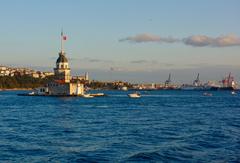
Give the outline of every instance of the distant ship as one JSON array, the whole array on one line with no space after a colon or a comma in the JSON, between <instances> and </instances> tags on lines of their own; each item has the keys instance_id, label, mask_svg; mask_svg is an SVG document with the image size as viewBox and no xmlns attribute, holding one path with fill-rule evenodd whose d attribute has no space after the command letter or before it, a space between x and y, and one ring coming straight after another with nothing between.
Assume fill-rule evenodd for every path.
<instances>
[{"instance_id":1,"label":"distant ship","mask_svg":"<svg viewBox=\"0 0 240 163\"><path fill-rule=\"evenodd\" d=\"M220 80L220 85L215 84L211 82L210 82L203 84L201 82L199 78L199 72L197 76L197 77L193 82L193 84L184 84L181 86L181 90L236 90L237 88L237 84L234 80L234 78L231 74L231 73L226 77L221 81Z\"/></svg>"},{"instance_id":2,"label":"distant ship","mask_svg":"<svg viewBox=\"0 0 240 163\"><path fill-rule=\"evenodd\" d=\"M231 71L228 76L222 79L221 84L222 82L222 86L218 89L223 90L236 90L237 88L237 84L234 79L235 78L231 75Z\"/></svg>"}]
</instances>

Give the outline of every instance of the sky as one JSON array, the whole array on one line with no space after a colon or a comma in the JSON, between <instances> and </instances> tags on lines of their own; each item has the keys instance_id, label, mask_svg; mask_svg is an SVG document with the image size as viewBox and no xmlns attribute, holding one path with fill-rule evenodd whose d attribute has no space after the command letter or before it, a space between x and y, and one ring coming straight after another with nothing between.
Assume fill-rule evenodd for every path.
<instances>
[{"instance_id":1,"label":"sky","mask_svg":"<svg viewBox=\"0 0 240 163\"><path fill-rule=\"evenodd\" d=\"M98 0L43 0L39 1L27 0L0 0L0 18L1 22L0 39L0 65L20 67L29 67L37 69L51 71L54 66L60 50L60 35L62 27L68 40L64 42L65 51L74 75L80 74L88 71L92 80L123 80L133 82L164 82L168 77L168 73L171 73L175 82L192 82L200 72L200 79L204 81L211 80L219 80L231 71L234 75L236 80L240 81L240 21L239 17L240 13L240 0L180 0L106 0L102 1Z\"/></svg>"}]
</instances>

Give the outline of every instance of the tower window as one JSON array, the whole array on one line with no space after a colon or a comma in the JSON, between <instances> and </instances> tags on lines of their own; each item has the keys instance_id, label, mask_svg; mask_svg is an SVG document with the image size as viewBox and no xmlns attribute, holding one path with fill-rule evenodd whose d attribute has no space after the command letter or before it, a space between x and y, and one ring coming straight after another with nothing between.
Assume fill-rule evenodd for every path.
<instances>
[{"instance_id":1,"label":"tower window","mask_svg":"<svg viewBox=\"0 0 240 163\"><path fill-rule=\"evenodd\" d=\"M64 65L61 65L61 68L64 68Z\"/></svg>"}]
</instances>

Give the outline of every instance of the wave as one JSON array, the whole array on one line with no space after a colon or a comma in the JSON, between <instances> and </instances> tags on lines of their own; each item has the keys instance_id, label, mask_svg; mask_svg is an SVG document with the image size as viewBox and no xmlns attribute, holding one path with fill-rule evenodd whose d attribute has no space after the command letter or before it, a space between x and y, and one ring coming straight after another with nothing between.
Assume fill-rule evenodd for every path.
<instances>
[{"instance_id":1,"label":"wave","mask_svg":"<svg viewBox=\"0 0 240 163\"><path fill-rule=\"evenodd\" d=\"M163 156L158 153L159 152L154 151L152 152L143 152L137 153L127 158L126 161L154 161L154 160L156 161L163 160Z\"/></svg>"},{"instance_id":2,"label":"wave","mask_svg":"<svg viewBox=\"0 0 240 163\"><path fill-rule=\"evenodd\" d=\"M168 151L163 152L157 151L153 151L151 152L143 152L137 153L131 156L126 159L127 163L129 160L130 162L133 161L140 162L145 161L150 162L148 161L153 162L151 161L156 162L160 161L165 162L174 161L178 162L182 162L187 161L187 158L183 160L182 158L184 157L179 157L175 155L175 157L170 153L172 152L166 152Z\"/></svg>"}]
</instances>

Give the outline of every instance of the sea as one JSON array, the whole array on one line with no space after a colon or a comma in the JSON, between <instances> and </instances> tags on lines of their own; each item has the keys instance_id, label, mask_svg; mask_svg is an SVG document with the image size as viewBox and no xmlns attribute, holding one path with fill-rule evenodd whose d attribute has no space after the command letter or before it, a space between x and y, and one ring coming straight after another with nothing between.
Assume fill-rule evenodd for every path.
<instances>
[{"instance_id":1,"label":"sea","mask_svg":"<svg viewBox=\"0 0 240 163\"><path fill-rule=\"evenodd\" d=\"M213 91L211 96L203 96L203 92L199 91L159 90L161 91L141 91L141 98L135 99L131 99L127 95L131 91L99 91L106 93L106 97L87 98L73 97L38 97L18 96L17 94L27 92L25 91L0 91L0 162L22 162L26 163L31 162L106 162L202 162L240 162L240 92L233 96L230 91Z\"/></svg>"}]
</instances>

